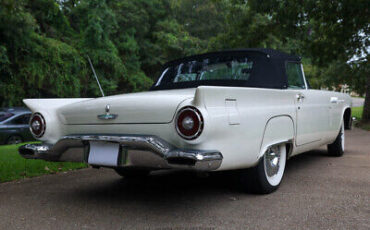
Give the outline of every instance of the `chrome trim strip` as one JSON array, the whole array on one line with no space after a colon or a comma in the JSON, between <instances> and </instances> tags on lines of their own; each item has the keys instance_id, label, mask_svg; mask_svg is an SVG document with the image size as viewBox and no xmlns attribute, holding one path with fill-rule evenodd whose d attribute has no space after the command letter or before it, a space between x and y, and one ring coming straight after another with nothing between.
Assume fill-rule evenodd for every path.
<instances>
[{"instance_id":1,"label":"chrome trim strip","mask_svg":"<svg viewBox=\"0 0 370 230\"><path fill-rule=\"evenodd\" d=\"M122 135L106 134L102 135L98 134L78 135L63 136L55 145L41 144L27 144L20 147L19 152L22 157L29 159L41 159L53 161L65 161L72 154L79 154L80 156L72 158L77 159L87 159L85 155L88 154L89 141L98 141L119 143L124 151L127 156L123 156L129 160L123 165L116 165L119 167L141 167L143 166L153 168L175 168L199 170L206 171L210 171L218 169L221 165L223 158L222 154L218 151L208 150L199 150L179 149L159 137L151 135Z\"/></svg>"}]
</instances>

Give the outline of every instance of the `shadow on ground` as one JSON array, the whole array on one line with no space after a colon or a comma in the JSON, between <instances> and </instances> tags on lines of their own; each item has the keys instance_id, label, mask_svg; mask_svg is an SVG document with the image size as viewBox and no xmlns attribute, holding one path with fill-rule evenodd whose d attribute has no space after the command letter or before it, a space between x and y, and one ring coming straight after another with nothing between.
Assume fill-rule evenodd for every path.
<instances>
[{"instance_id":1,"label":"shadow on ground","mask_svg":"<svg viewBox=\"0 0 370 230\"><path fill-rule=\"evenodd\" d=\"M228 195L229 197L241 195L246 196L257 196L253 194L244 194L238 186L237 172L222 172L212 173L205 177L196 173L187 171L177 171L173 172L163 171L152 172L150 176L143 180L127 180L123 178L117 178L112 172L112 178L103 181L99 180L98 182L69 190L70 194L63 194L63 199L79 200L85 202L93 201L125 203L134 200L137 202L144 201L147 205L164 202L168 204L169 202L177 203L183 199L198 199L203 200L206 196L209 200L213 197ZM311 164L324 158L331 157L326 155L328 153L322 149L309 152L293 157L289 160L286 169L286 177L294 176L295 170L304 170L310 167Z\"/></svg>"}]
</instances>

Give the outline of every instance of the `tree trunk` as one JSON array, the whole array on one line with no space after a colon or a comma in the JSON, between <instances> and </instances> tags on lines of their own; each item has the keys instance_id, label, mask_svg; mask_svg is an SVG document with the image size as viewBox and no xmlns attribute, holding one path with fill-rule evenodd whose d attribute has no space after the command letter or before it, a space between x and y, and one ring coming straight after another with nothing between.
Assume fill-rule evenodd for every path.
<instances>
[{"instance_id":1,"label":"tree trunk","mask_svg":"<svg viewBox=\"0 0 370 230\"><path fill-rule=\"evenodd\" d=\"M362 121L368 123L366 122L370 122L370 74L368 74L367 79L366 89L366 93L364 107L362 118Z\"/></svg>"}]
</instances>

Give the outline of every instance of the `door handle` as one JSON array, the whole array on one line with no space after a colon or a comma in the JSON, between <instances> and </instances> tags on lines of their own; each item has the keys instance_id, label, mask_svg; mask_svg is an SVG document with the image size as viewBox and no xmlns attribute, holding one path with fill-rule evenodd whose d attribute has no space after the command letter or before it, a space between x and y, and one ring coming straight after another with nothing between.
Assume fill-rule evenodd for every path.
<instances>
[{"instance_id":1,"label":"door handle","mask_svg":"<svg viewBox=\"0 0 370 230\"><path fill-rule=\"evenodd\" d=\"M331 103L338 103L338 97L331 97L330 100Z\"/></svg>"},{"instance_id":2,"label":"door handle","mask_svg":"<svg viewBox=\"0 0 370 230\"><path fill-rule=\"evenodd\" d=\"M298 102L303 101L304 98L305 100L305 96L302 94L297 94L296 97L297 101L300 101Z\"/></svg>"}]
</instances>

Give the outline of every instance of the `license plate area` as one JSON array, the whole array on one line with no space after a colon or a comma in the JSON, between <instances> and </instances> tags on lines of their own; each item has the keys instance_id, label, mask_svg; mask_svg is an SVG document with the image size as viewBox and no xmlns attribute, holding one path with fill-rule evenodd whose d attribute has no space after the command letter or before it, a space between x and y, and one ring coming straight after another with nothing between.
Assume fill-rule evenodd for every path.
<instances>
[{"instance_id":1,"label":"license plate area","mask_svg":"<svg viewBox=\"0 0 370 230\"><path fill-rule=\"evenodd\" d=\"M89 143L90 147L89 149L88 164L94 165L107 166L118 166L119 155L120 149L120 144L116 143L104 142L94 141L90 141Z\"/></svg>"}]
</instances>

